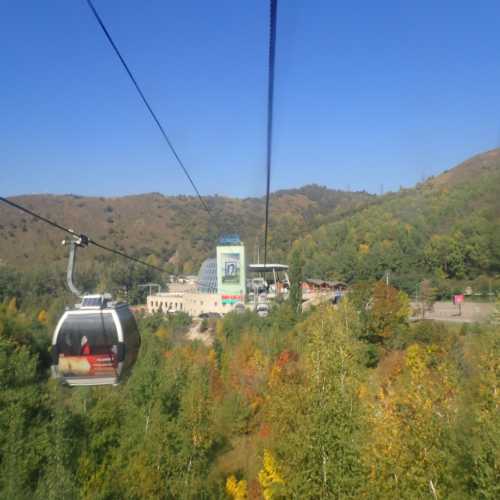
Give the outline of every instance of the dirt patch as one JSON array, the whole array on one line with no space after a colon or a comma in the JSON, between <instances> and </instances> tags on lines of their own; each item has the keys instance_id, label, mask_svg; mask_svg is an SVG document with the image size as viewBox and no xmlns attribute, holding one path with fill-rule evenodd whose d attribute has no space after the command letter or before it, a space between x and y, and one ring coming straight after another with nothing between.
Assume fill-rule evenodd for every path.
<instances>
[{"instance_id":1,"label":"dirt patch","mask_svg":"<svg viewBox=\"0 0 500 500\"><path fill-rule=\"evenodd\" d=\"M482 322L488 320L495 310L495 303L469 302L464 302L461 307L461 315L458 305L454 305L451 301L442 301L435 303L432 310L425 313L425 319L440 321L446 321L462 323L469 323ZM413 310L418 310L420 304L412 303ZM412 319L416 320L421 319L421 316L416 316Z\"/></svg>"},{"instance_id":2,"label":"dirt patch","mask_svg":"<svg viewBox=\"0 0 500 500\"><path fill-rule=\"evenodd\" d=\"M187 339L193 341L198 340L202 342L207 346L211 346L213 344L214 338L213 332L209 329L204 331L200 331L201 321L195 320L194 319L186 335Z\"/></svg>"}]
</instances>

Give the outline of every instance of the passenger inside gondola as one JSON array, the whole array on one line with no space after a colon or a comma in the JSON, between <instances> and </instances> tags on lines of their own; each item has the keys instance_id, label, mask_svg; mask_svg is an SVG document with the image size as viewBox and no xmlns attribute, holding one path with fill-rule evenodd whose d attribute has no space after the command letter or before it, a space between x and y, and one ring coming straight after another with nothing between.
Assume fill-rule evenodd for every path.
<instances>
[{"instance_id":1,"label":"passenger inside gondola","mask_svg":"<svg viewBox=\"0 0 500 500\"><path fill-rule=\"evenodd\" d=\"M61 329L59 345L59 369L63 375L68 376L86 375L91 376L115 374L118 363L118 342L116 329L111 314L87 314L67 318Z\"/></svg>"},{"instance_id":2,"label":"passenger inside gondola","mask_svg":"<svg viewBox=\"0 0 500 500\"><path fill-rule=\"evenodd\" d=\"M91 350L90 345L86 336L83 336L81 342L82 347L81 350L80 355L87 356L91 354Z\"/></svg>"}]
</instances>

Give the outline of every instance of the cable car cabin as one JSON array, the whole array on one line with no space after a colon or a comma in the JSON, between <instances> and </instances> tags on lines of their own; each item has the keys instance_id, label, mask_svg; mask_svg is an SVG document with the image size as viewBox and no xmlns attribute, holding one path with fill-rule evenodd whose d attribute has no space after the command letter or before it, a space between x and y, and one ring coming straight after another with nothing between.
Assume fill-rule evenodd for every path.
<instances>
[{"instance_id":1,"label":"cable car cabin","mask_svg":"<svg viewBox=\"0 0 500 500\"><path fill-rule=\"evenodd\" d=\"M261 317L265 317L268 316L269 312L269 307L267 303L259 303L258 305L257 303L256 310L257 314Z\"/></svg>"},{"instance_id":2,"label":"cable car cabin","mask_svg":"<svg viewBox=\"0 0 500 500\"><path fill-rule=\"evenodd\" d=\"M130 371L136 359L140 345L140 338L135 319L127 304L111 302L110 295L85 295L80 305L65 312L59 321L54 333L52 343L52 374L71 386L115 385Z\"/></svg>"}]
</instances>

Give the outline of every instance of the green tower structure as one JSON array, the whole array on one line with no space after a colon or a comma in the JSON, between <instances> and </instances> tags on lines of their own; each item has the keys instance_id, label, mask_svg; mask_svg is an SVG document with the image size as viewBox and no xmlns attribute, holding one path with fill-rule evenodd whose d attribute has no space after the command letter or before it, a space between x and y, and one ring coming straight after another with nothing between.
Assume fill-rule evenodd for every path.
<instances>
[{"instance_id":1,"label":"green tower structure","mask_svg":"<svg viewBox=\"0 0 500 500\"><path fill-rule=\"evenodd\" d=\"M239 302L244 303L246 290L246 269L245 248L238 235L229 235L220 238L217 248L217 275L218 291L221 295L222 304L234 304Z\"/></svg>"}]
</instances>

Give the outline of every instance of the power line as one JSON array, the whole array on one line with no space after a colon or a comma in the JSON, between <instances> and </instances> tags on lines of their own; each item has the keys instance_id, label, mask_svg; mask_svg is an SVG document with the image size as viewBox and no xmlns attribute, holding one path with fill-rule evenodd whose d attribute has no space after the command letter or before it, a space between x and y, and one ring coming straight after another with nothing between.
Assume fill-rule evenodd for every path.
<instances>
[{"instance_id":1,"label":"power line","mask_svg":"<svg viewBox=\"0 0 500 500\"><path fill-rule=\"evenodd\" d=\"M138 263L164 273L164 270L120 251L104 245L83 234L79 234L70 228L65 227L22 206L14 202L3 197L0 197L0 201L5 203L46 223L73 236L79 236L85 243L93 245L101 249Z\"/></svg>"},{"instance_id":2,"label":"power line","mask_svg":"<svg viewBox=\"0 0 500 500\"><path fill-rule=\"evenodd\" d=\"M267 144L266 167L267 172L266 185L265 227L264 236L264 267L267 263L268 238L269 222L270 189L271 173L272 149L273 115L274 92L275 57L276 37L277 11L277 6L278 0L271 0L270 5L270 29L269 52L268 94L267 105Z\"/></svg>"},{"instance_id":3,"label":"power line","mask_svg":"<svg viewBox=\"0 0 500 500\"><path fill-rule=\"evenodd\" d=\"M133 83L143 102L159 129L163 137L182 170L189 181L204 209L211 215L211 211L206 203L203 199L193 179L184 164L165 131L162 125L145 96L138 83L120 52L117 46L114 42L109 32L94 6L91 0L87 0L87 3L98 23L102 29L106 37L127 73Z\"/></svg>"}]
</instances>

